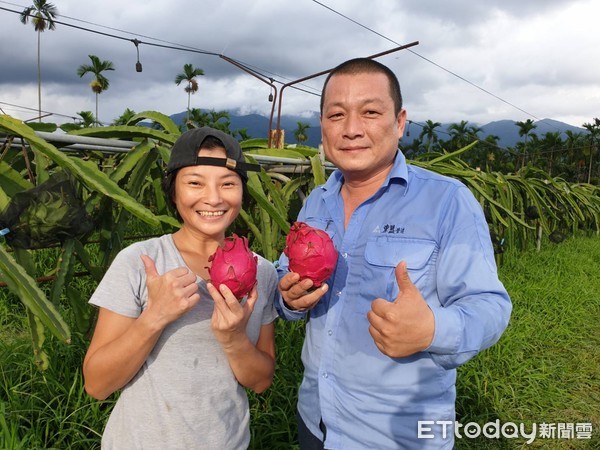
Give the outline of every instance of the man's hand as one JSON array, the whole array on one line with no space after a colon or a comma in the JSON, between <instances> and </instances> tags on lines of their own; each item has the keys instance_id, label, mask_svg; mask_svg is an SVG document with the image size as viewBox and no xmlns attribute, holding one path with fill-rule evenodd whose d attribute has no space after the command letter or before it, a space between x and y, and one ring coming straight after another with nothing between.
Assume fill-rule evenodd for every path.
<instances>
[{"instance_id":1,"label":"man's hand","mask_svg":"<svg viewBox=\"0 0 600 450\"><path fill-rule=\"evenodd\" d=\"M300 280L300 276L298 273L290 272L283 277L279 283L279 289L285 303L289 309L300 311L306 311L312 309L318 302L321 298L328 290L328 284L323 284L318 288L311 290L313 283L311 279Z\"/></svg>"},{"instance_id":2,"label":"man's hand","mask_svg":"<svg viewBox=\"0 0 600 450\"><path fill-rule=\"evenodd\" d=\"M395 269L396 278L400 291L393 303L380 298L373 301L371 308L367 315L370 323L369 331L373 338L376 345L382 353L393 358L405 357L426 349L432 343L435 327L434 315L419 291L409 278L406 267L406 262L402 261Z\"/></svg>"}]
</instances>

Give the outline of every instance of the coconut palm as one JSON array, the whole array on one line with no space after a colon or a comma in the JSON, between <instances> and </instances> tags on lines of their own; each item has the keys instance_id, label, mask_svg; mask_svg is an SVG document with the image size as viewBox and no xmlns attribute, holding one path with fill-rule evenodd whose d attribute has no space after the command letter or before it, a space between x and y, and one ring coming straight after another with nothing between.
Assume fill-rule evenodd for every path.
<instances>
[{"instance_id":1,"label":"coconut palm","mask_svg":"<svg viewBox=\"0 0 600 450\"><path fill-rule=\"evenodd\" d=\"M91 65L81 65L77 70L77 74L81 77L88 73L92 73L95 77L90 84L91 89L95 93L96 103L96 120L99 124L98 107L98 95L109 88L109 80L101 72L115 70L112 62L107 60L101 60L95 55L88 55L92 63Z\"/></svg>"},{"instance_id":2,"label":"coconut palm","mask_svg":"<svg viewBox=\"0 0 600 450\"><path fill-rule=\"evenodd\" d=\"M41 122L41 64L40 49L41 33L47 29L54 30L55 26L54 18L58 15L58 11L52 3L47 3L46 0L33 0L33 5L24 9L20 15L20 20L23 24L27 24L30 18L37 35L37 70L38 92L38 120Z\"/></svg>"},{"instance_id":3,"label":"coconut palm","mask_svg":"<svg viewBox=\"0 0 600 450\"><path fill-rule=\"evenodd\" d=\"M187 116L186 121L189 121L190 115L190 104L191 94L198 92L198 84L195 77L199 76L204 75L203 70L199 68L195 68L192 64L184 64L184 68L183 72L177 75L175 79L175 83L179 86L184 80L188 83L184 89L188 95Z\"/></svg>"}]
</instances>

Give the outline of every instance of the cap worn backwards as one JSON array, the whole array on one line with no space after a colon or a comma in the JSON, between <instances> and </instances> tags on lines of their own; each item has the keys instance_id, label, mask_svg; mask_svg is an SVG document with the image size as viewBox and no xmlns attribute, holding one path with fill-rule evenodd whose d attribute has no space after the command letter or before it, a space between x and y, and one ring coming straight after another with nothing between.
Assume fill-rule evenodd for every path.
<instances>
[{"instance_id":1,"label":"cap worn backwards","mask_svg":"<svg viewBox=\"0 0 600 450\"><path fill-rule=\"evenodd\" d=\"M246 162L241 148L238 141L231 136L219 130L209 127L200 127L182 133L173 146L167 168L167 174L183 167L199 165L205 165L225 167L236 172L242 177L245 182L248 178L247 171L260 171L260 166L256 164L251 164ZM220 140L226 152L226 158L202 157L197 155L204 141L209 137L213 137Z\"/></svg>"}]
</instances>

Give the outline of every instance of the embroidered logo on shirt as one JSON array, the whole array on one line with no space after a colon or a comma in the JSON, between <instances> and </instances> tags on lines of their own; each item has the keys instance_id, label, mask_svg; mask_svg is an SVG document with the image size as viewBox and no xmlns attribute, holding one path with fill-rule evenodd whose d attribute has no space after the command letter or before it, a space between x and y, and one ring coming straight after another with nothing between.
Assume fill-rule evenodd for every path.
<instances>
[{"instance_id":1,"label":"embroidered logo on shirt","mask_svg":"<svg viewBox=\"0 0 600 450\"><path fill-rule=\"evenodd\" d=\"M405 228L406 227L395 224L384 224L381 228L379 225L373 230L373 233L396 234L404 234L405 230Z\"/></svg>"}]
</instances>

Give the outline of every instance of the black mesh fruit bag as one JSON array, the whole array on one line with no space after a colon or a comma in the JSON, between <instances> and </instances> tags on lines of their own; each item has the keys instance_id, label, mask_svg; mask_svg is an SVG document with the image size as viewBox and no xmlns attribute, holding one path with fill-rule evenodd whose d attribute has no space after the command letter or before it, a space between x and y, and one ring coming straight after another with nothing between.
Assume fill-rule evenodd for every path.
<instances>
[{"instance_id":1,"label":"black mesh fruit bag","mask_svg":"<svg viewBox=\"0 0 600 450\"><path fill-rule=\"evenodd\" d=\"M49 179L35 187L15 194L7 207L0 215L0 234L4 235L6 241L12 248L37 249L60 243L69 238L78 238L93 230L93 223L86 211L83 202L78 194L71 176L66 171L59 171L51 175Z\"/></svg>"}]
</instances>

